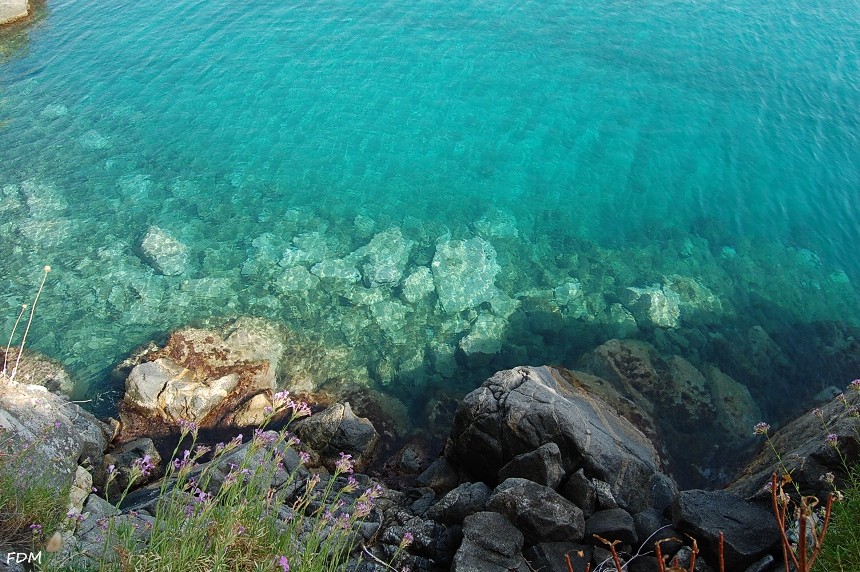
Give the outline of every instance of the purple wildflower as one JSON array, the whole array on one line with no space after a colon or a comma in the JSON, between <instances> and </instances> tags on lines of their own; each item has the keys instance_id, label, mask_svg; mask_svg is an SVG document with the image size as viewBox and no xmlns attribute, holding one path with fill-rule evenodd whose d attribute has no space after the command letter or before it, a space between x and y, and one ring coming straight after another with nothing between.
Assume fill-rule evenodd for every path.
<instances>
[{"instance_id":1,"label":"purple wildflower","mask_svg":"<svg viewBox=\"0 0 860 572\"><path fill-rule=\"evenodd\" d=\"M369 515L371 511L372 507L372 503L369 501L361 501L356 504L356 507L354 513L357 518L363 518Z\"/></svg>"},{"instance_id":2,"label":"purple wildflower","mask_svg":"<svg viewBox=\"0 0 860 572\"><path fill-rule=\"evenodd\" d=\"M849 384L848 388L856 391L860 391L860 379L855 379Z\"/></svg>"},{"instance_id":3,"label":"purple wildflower","mask_svg":"<svg viewBox=\"0 0 860 572\"><path fill-rule=\"evenodd\" d=\"M824 442L831 446L836 447L838 446L838 435L837 435L833 433L827 435Z\"/></svg>"},{"instance_id":4,"label":"purple wildflower","mask_svg":"<svg viewBox=\"0 0 860 572\"><path fill-rule=\"evenodd\" d=\"M405 532L399 545L401 549L405 549L413 543L414 539L413 534L409 532Z\"/></svg>"},{"instance_id":5,"label":"purple wildflower","mask_svg":"<svg viewBox=\"0 0 860 572\"><path fill-rule=\"evenodd\" d=\"M178 424L180 428L180 432L182 437L187 436L190 432L195 439L198 433L199 427L197 423L183 419L179 419Z\"/></svg>"},{"instance_id":6,"label":"purple wildflower","mask_svg":"<svg viewBox=\"0 0 860 572\"><path fill-rule=\"evenodd\" d=\"M765 422L758 422L754 427L754 435L760 435L767 436L770 429L770 425Z\"/></svg>"},{"instance_id":7,"label":"purple wildflower","mask_svg":"<svg viewBox=\"0 0 860 572\"><path fill-rule=\"evenodd\" d=\"M278 565L282 567L283 572L289 572L290 570L290 566L288 560L286 556L280 556L277 562Z\"/></svg>"},{"instance_id":8,"label":"purple wildflower","mask_svg":"<svg viewBox=\"0 0 860 572\"><path fill-rule=\"evenodd\" d=\"M352 455L341 452L340 454L340 458L336 461L335 466L336 472L343 473L352 473L353 471L354 462L352 460Z\"/></svg>"},{"instance_id":9,"label":"purple wildflower","mask_svg":"<svg viewBox=\"0 0 860 572\"><path fill-rule=\"evenodd\" d=\"M299 450L298 455L302 464L308 464L310 461L310 454L304 451L300 451Z\"/></svg>"}]
</instances>

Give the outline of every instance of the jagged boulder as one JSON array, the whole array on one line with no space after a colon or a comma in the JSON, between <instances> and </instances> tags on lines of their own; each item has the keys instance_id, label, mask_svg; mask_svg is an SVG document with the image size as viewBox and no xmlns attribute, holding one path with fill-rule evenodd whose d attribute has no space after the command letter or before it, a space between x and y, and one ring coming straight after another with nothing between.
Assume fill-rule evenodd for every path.
<instances>
[{"instance_id":1,"label":"jagged boulder","mask_svg":"<svg viewBox=\"0 0 860 572\"><path fill-rule=\"evenodd\" d=\"M325 410L299 421L293 426L294 430L304 443L320 454L322 463L332 471L342 452L351 455L357 470L362 470L370 460L379 441L379 435L373 425L368 419L358 417L352 410L350 403L335 403Z\"/></svg>"},{"instance_id":2,"label":"jagged boulder","mask_svg":"<svg viewBox=\"0 0 860 572\"><path fill-rule=\"evenodd\" d=\"M444 524L455 524L462 523L467 516L485 510L492 491L485 483L464 483L449 492L427 511L427 516L432 519Z\"/></svg>"},{"instance_id":3,"label":"jagged boulder","mask_svg":"<svg viewBox=\"0 0 860 572\"><path fill-rule=\"evenodd\" d=\"M452 464L473 478L492 484L498 482L500 469L519 455L533 451L550 442L556 443L561 453L561 462L567 475L581 467L589 478L597 478L609 484L613 495L623 507L635 513L649 506L668 506L676 489L674 481L660 471L660 461L652 443L630 422L617 414L611 406L598 396L573 383L576 378L562 370L548 367L520 367L499 372L464 398L457 411L444 454Z\"/></svg>"},{"instance_id":4,"label":"jagged boulder","mask_svg":"<svg viewBox=\"0 0 860 572\"><path fill-rule=\"evenodd\" d=\"M455 555L451 572L527 572L529 568L521 553L524 540L522 533L516 528L502 515L494 512L480 512L466 518L463 527L464 540Z\"/></svg>"},{"instance_id":5,"label":"jagged boulder","mask_svg":"<svg viewBox=\"0 0 860 572\"><path fill-rule=\"evenodd\" d=\"M544 541L577 541L583 538L585 527L584 515L581 509L550 488L522 478L509 478L496 487L487 504L487 509L504 515L521 531L529 545Z\"/></svg>"}]
</instances>

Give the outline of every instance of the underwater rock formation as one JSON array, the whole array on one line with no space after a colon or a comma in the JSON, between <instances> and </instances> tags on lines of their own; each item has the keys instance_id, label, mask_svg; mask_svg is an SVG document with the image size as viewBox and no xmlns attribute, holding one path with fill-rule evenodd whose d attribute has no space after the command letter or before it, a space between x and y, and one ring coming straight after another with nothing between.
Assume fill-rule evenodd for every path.
<instances>
[{"instance_id":1,"label":"underwater rock formation","mask_svg":"<svg viewBox=\"0 0 860 572\"><path fill-rule=\"evenodd\" d=\"M466 240L451 240L438 242L432 264L432 271L437 293L443 309L447 314L454 314L466 309L476 307L485 302L489 302L501 294L495 285L495 277L501 269L496 260L496 251L490 243L480 238L473 238Z\"/></svg>"},{"instance_id":2,"label":"underwater rock formation","mask_svg":"<svg viewBox=\"0 0 860 572\"><path fill-rule=\"evenodd\" d=\"M187 273L190 262L188 247L163 230L155 226L151 226L141 241L140 247L143 260L155 269L158 273L168 276L177 276Z\"/></svg>"}]
</instances>

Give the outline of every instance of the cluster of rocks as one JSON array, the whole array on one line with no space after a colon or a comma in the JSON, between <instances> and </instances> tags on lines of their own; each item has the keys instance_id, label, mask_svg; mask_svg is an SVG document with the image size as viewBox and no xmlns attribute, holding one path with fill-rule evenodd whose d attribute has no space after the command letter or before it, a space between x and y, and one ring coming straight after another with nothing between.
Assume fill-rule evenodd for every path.
<instances>
[{"instance_id":1,"label":"cluster of rocks","mask_svg":"<svg viewBox=\"0 0 860 572\"><path fill-rule=\"evenodd\" d=\"M679 490L666 464L668 454L636 426L644 420L623 409L624 401L593 376L547 367L521 367L499 372L461 401L442 455L430 464L401 450L398 465L414 475L411 486L385 487L386 474L356 476L363 487L381 485L382 497L356 538L356 548L364 542L379 560L390 559L408 531L415 539L401 563L409 569L488 572L537 569L567 571L566 555L579 571L589 560L595 568L611 557L600 537L614 542L631 570L657 570L651 546L660 539L663 553L689 559L691 549L678 539L694 536L701 551L697 571L716 565L720 531L725 535L725 569L751 572L777 569L780 536L761 489L779 462L765 451L727 491ZM105 424L39 383L57 388L58 371L27 355L22 370L28 372L27 384L3 378L0 390L0 425L11 438L4 446L14 450L36 442L34 453L45 461L26 465L33 472L55 471L49 476L59 489L70 487L69 511L75 516L64 533L66 550L95 560L101 556L100 532L93 523L102 518L127 520L143 531L151 520L160 484L151 484L133 493L121 510L91 491L104 486L107 465L115 465L124 479L135 460L161 461L150 437L139 434L143 425L128 422ZM240 411L240 394L246 403L261 395L268 405L280 349L257 337L263 326L252 321L235 323L231 333L222 337L190 329L134 367L128 377L126 400L134 414L178 431L179 419L218 424L253 425L253 414L240 423L236 415L220 415L224 402ZM850 458L858 457L860 421L856 412L860 392L853 392L792 423L772 438L797 464L796 473L802 486L821 491L817 472L840 472L841 461L823 435L836 434L842 452ZM357 470L372 470L370 463L379 452L379 436L371 421L357 416L348 403L335 403L294 425L324 488L342 451L354 456ZM356 551L349 569L366 571L382 569ZM286 470L301 470L294 454L286 459ZM285 478L273 483L273 488L284 486ZM633 346L643 356L648 348ZM834 420L824 428L821 419Z\"/></svg>"}]
</instances>

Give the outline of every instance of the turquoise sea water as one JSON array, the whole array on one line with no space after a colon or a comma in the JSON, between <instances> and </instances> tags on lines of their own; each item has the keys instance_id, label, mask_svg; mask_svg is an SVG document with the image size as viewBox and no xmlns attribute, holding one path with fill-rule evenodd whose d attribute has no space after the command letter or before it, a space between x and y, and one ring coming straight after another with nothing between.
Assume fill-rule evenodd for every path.
<instances>
[{"instance_id":1,"label":"turquoise sea water","mask_svg":"<svg viewBox=\"0 0 860 572\"><path fill-rule=\"evenodd\" d=\"M818 321L833 321L848 337L860 323L856 283L860 280L860 4L855 0L731 1L428 1L198 2L51 0L30 23L0 29L0 331L9 332L22 302L30 301L45 263L54 266L34 324L31 345L70 367L84 396L111 388L106 372L136 347L181 325L210 323L249 313L282 322L299 334L291 375L331 384L382 387L419 411L431 393L473 387L490 371L523 363L575 363L581 353L614 336L640 337L696 363L717 362L765 403L767 376L733 371L724 344L745 348L752 326L764 329L792 364L779 372L810 394L844 380L845 371L810 370L809 356L796 353ZM158 273L140 243L153 228L186 246L178 275ZM659 316L642 309L641 293L655 301Z\"/></svg>"}]
</instances>

